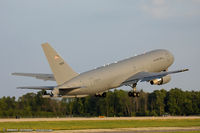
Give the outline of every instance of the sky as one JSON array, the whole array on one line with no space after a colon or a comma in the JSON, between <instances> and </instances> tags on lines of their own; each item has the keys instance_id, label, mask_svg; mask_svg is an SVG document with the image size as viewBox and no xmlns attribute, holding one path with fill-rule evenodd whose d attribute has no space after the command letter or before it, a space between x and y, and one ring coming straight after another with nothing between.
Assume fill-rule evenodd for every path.
<instances>
[{"instance_id":1,"label":"sky","mask_svg":"<svg viewBox=\"0 0 200 133\"><path fill-rule=\"evenodd\" d=\"M200 7L200 0L83 0L8 0L0 0L0 82L0 97L7 96L13 96L18 97L30 92L38 92L31 90L20 90L15 88L19 86L56 85L56 83L48 81L44 82L33 78L11 76L11 73L16 72L39 73L52 73L42 50L41 44L46 42L50 43L65 60L76 72L80 73L108 63L110 63L155 49L166 49L172 52L175 57L175 63L168 69L171 70L190 68L189 72L172 75L172 81L166 85L158 86L152 86L148 83L139 83L137 87L139 90L142 89L147 92L151 92L157 89L164 89L169 90L176 87L186 90L192 90L199 91L200 58ZM128 87L122 87L117 89L132 90Z\"/></svg>"}]
</instances>

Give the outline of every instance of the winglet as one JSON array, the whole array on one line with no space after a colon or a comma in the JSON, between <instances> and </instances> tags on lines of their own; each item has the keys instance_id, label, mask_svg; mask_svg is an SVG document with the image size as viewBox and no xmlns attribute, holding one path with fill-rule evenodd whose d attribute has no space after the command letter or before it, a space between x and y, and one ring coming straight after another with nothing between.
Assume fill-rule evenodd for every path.
<instances>
[{"instance_id":1,"label":"winglet","mask_svg":"<svg viewBox=\"0 0 200 133\"><path fill-rule=\"evenodd\" d=\"M189 71L189 69L183 69L182 72Z\"/></svg>"}]
</instances>

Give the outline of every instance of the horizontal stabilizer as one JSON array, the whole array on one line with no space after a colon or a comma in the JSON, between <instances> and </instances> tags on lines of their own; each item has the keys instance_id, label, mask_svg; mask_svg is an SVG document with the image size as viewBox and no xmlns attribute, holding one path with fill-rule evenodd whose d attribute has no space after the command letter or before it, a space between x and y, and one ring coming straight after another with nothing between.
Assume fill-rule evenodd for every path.
<instances>
[{"instance_id":1,"label":"horizontal stabilizer","mask_svg":"<svg viewBox=\"0 0 200 133\"><path fill-rule=\"evenodd\" d=\"M81 98L89 96L87 95L66 95L62 96L62 98Z\"/></svg>"},{"instance_id":2,"label":"horizontal stabilizer","mask_svg":"<svg viewBox=\"0 0 200 133\"><path fill-rule=\"evenodd\" d=\"M52 90L57 86L27 86L25 87L17 87L17 89L30 89L43 90Z\"/></svg>"},{"instance_id":3,"label":"horizontal stabilizer","mask_svg":"<svg viewBox=\"0 0 200 133\"><path fill-rule=\"evenodd\" d=\"M59 91L60 90L72 90L81 88L85 88L85 86L80 86L68 88L60 88L58 87L60 86L25 86L23 87L17 87L17 89L30 89L43 90L53 90L54 88L59 88Z\"/></svg>"},{"instance_id":4,"label":"horizontal stabilizer","mask_svg":"<svg viewBox=\"0 0 200 133\"><path fill-rule=\"evenodd\" d=\"M63 95L65 96L60 96L58 97L65 98L81 98L89 96L87 95ZM41 97L46 98L59 98L57 97L52 97L49 95L44 95Z\"/></svg>"},{"instance_id":5,"label":"horizontal stabilizer","mask_svg":"<svg viewBox=\"0 0 200 133\"><path fill-rule=\"evenodd\" d=\"M51 81L55 81L55 79L53 75L54 74L48 74L34 73L12 73L12 75L19 76L33 77L37 79L40 79L45 81L50 80Z\"/></svg>"}]
</instances>

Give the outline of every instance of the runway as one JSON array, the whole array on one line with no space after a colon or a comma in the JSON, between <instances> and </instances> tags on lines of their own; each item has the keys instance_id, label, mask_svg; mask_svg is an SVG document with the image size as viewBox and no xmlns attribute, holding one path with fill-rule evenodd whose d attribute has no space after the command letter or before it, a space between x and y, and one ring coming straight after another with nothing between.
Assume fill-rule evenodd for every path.
<instances>
[{"instance_id":1,"label":"runway","mask_svg":"<svg viewBox=\"0 0 200 133\"><path fill-rule=\"evenodd\" d=\"M105 129L89 129L71 130L55 130L50 133L140 133L147 133L162 132L166 132L185 131L200 131L200 125L198 126L199 125L192 127L149 127L123 128ZM24 122L45 121L49 122L54 121L90 121L95 120L93 121L110 120L151 120L187 120L200 119L200 117L196 116L188 117L175 117L169 116L171 117L103 117L105 118L99 117L86 118L81 117L65 118L32 118L10 119L0 119L0 123L5 122ZM42 132L40 131L40 133L44 133ZM23 133L27 133L26 132L23 132ZM30 133L31 132L27 132L28 133ZM35 130L34 132L36 132Z\"/></svg>"},{"instance_id":2,"label":"runway","mask_svg":"<svg viewBox=\"0 0 200 133\"><path fill-rule=\"evenodd\" d=\"M129 128L113 129L96 129L80 130L69 130L55 131L51 132L54 133L147 133L164 132L173 132L180 131L184 133L184 131L200 131L200 127L189 127L187 128L183 127L152 127L148 128Z\"/></svg>"}]
</instances>

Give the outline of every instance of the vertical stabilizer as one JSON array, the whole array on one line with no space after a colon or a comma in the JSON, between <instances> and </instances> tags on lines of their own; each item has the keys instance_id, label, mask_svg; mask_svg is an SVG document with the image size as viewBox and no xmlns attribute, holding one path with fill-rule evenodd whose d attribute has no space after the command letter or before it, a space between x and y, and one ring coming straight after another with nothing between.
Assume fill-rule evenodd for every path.
<instances>
[{"instance_id":1,"label":"vertical stabilizer","mask_svg":"<svg viewBox=\"0 0 200 133\"><path fill-rule=\"evenodd\" d=\"M42 47L43 49L50 66L55 78L58 85L60 85L69 80L77 76L78 74L72 70L72 68L64 61L61 56L57 54L57 53L48 43L44 43L43 45L42 43Z\"/></svg>"}]
</instances>

